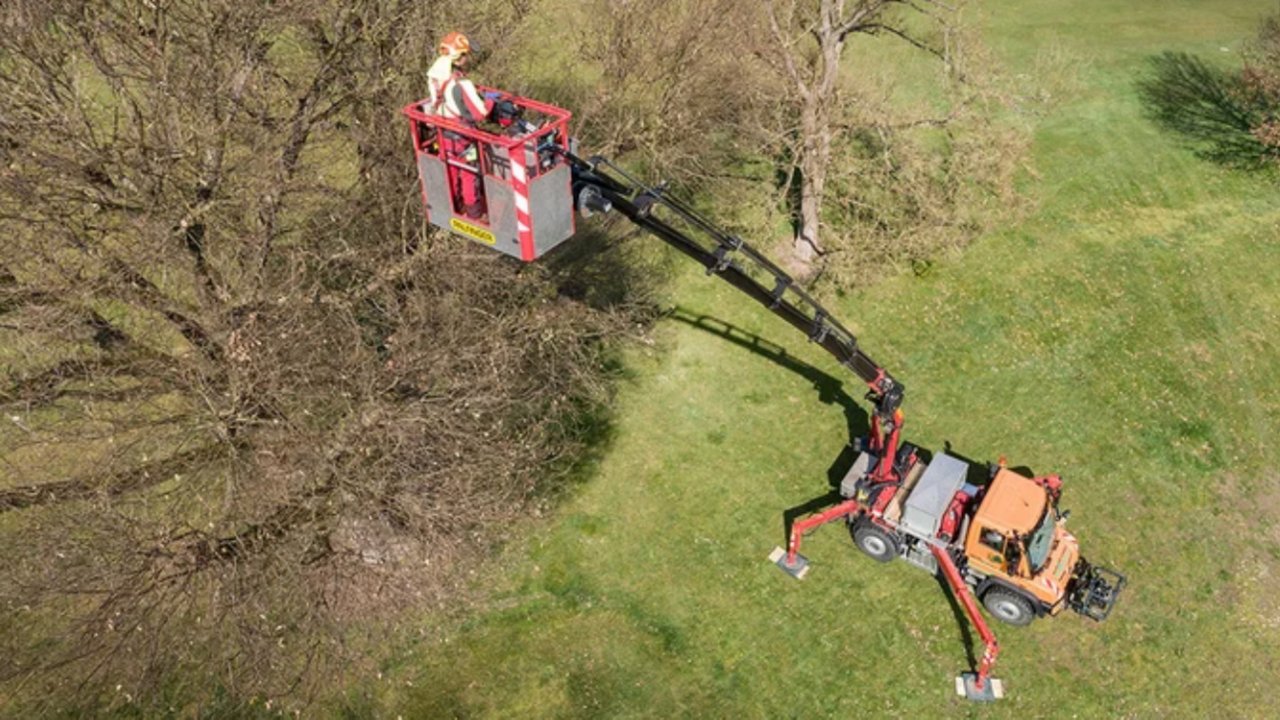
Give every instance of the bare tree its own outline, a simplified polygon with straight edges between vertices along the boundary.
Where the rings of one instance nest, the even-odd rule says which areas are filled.
[[[235,697],[310,696],[349,655],[342,646],[360,624],[449,592],[452,563],[502,539],[507,525],[569,468],[602,416],[607,390],[606,339],[627,326],[619,317],[557,295],[554,269],[524,269],[425,231],[400,106],[423,91],[421,77],[394,68],[426,68],[439,32],[422,3],[376,1],[251,3],[221,0],[167,3],[147,0],[16,0],[0,7],[0,250],[0,514],[0,576],[0,682],[48,702],[79,697],[91,713],[102,687],[121,687],[106,703],[151,696],[184,677],[206,677]]]
[[[956,7],[933,0],[770,0],[764,4],[770,42],[758,55],[784,80],[785,102],[794,112],[794,162],[799,181],[797,231],[793,245],[794,255],[800,267],[806,270],[824,249],[820,240],[823,206],[834,144],[843,132],[845,108],[840,86],[844,52],[851,38],[859,36],[890,35],[939,58],[944,63],[950,62],[946,37]],[[933,38],[915,27],[922,21],[933,26]]]
[[[742,60],[743,39],[752,33],[753,11],[735,0],[711,0],[695,3],[648,0],[621,3],[608,0],[593,0],[580,6],[581,22],[563,36],[573,58],[593,73],[565,74],[557,64],[552,76],[535,81],[535,93],[556,98],[579,117],[577,132],[584,145],[609,156],[622,156],[645,172],[678,182],[693,179],[706,180],[726,171],[737,131],[759,110],[770,90],[754,67]],[[546,38],[536,37],[533,45],[547,42]]]

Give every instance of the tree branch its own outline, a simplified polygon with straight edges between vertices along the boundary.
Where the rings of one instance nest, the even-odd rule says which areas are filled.
[[[930,46],[915,38],[902,29],[883,23],[875,22],[864,25],[860,31],[874,34],[883,31],[898,37],[911,45],[944,61],[950,61],[943,50]]]
[[[811,97],[811,90],[797,67],[792,50],[796,41],[788,37],[784,32],[778,20],[775,7],[775,0],[769,0],[766,5],[770,24],[770,28],[775,41],[779,46],[778,51],[783,60],[783,65],[792,82],[798,90],[801,97],[806,101]],[[790,17],[787,22],[790,24]]]
[[[211,445],[181,452],[167,458],[113,473],[103,477],[97,475],[12,488],[0,491],[0,513],[51,504],[101,497],[114,497],[172,479],[174,475],[186,471],[193,467],[204,468],[225,454],[220,446]]]

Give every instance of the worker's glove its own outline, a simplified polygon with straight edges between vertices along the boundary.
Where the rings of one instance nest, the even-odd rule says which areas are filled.
[[[490,102],[495,102],[503,97],[503,93],[495,91],[488,91],[483,94],[483,97]]]

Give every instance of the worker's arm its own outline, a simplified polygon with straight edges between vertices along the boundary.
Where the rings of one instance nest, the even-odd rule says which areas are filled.
[[[479,121],[486,120],[493,108],[493,101],[481,96],[477,91],[474,85],[470,80],[462,79],[456,83],[468,112],[474,120]]]

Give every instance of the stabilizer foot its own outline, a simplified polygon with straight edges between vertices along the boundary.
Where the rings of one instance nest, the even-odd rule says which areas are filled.
[[[967,672],[962,674],[955,679],[956,694],[969,700],[979,702],[991,702],[1004,697],[1003,684],[999,678],[987,678],[980,690],[977,685],[977,674],[973,672]]]
[[[777,546],[769,555],[769,560],[789,575],[799,580],[803,579],[809,570],[809,561],[802,555],[796,553],[794,563],[788,563],[787,558],[788,552]]]

